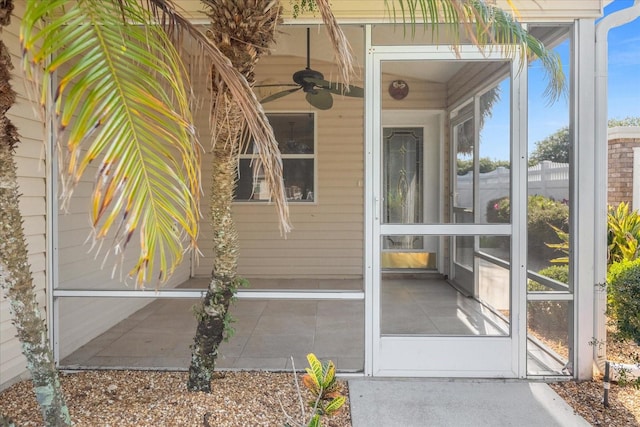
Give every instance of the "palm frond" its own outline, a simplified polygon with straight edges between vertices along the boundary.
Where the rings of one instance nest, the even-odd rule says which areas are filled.
[[[539,58],[546,74],[547,84],[545,95],[551,103],[557,100],[567,91],[567,84],[559,55],[545,47],[543,43],[528,33],[515,19],[511,13],[481,0],[385,0],[386,6],[395,21],[401,20],[410,27],[414,35],[416,26],[420,20],[425,29],[431,27],[433,36],[437,38],[439,24],[444,24],[450,28],[453,39],[452,44],[455,50],[460,43],[460,28],[469,41],[480,48],[498,48],[507,56],[513,58],[519,57],[521,68],[526,65],[528,59]],[[512,1],[507,1],[513,13],[518,14]]]
[[[329,0],[315,0],[322,17],[324,23],[329,36],[334,53],[334,57],[338,66],[339,74],[342,82],[348,87],[351,77],[354,73],[354,60],[352,51],[349,43],[345,35],[332,12]]]
[[[288,233],[291,229],[288,206],[282,176],[282,163],[276,139],[263,107],[252,90],[245,77],[237,70],[209,37],[188,21],[181,15],[171,0],[147,0],[158,22],[167,30],[170,37],[177,43],[186,38],[182,35],[186,32],[197,43],[200,50],[196,55],[207,57],[210,61],[219,77],[229,90],[242,112],[246,122],[246,130],[256,144],[258,157],[254,163],[254,168],[262,170],[272,195],[272,201],[276,208],[282,233]],[[277,7],[276,2],[268,2],[264,8]]]
[[[84,0],[71,5],[65,0],[40,1],[28,0],[20,35],[25,70],[34,81],[41,77],[40,100],[46,114],[50,81],[57,81],[52,101],[58,128],[58,150],[62,160],[62,198],[67,201],[92,160],[99,160],[91,207],[91,216],[95,239],[104,239],[110,232],[115,232],[113,249],[116,253],[124,250],[134,234],[138,232],[140,243],[138,259],[130,273],[139,285],[150,280],[152,272],[163,282],[181,261],[185,248],[184,233],[194,246],[198,231],[200,182],[199,147],[195,137],[185,84],[185,72],[180,57],[158,25],[148,25],[153,16],[135,0]]]

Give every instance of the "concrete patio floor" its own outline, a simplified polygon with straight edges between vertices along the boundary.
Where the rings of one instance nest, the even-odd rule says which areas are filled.
[[[364,300],[290,300],[240,299],[233,304],[230,311],[233,318],[234,335],[220,346],[217,367],[221,369],[292,370],[292,356],[297,370],[306,367],[306,354],[313,351],[320,359],[332,359],[340,373],[362,372],[364,368]],[[69,369],[88,368],[146,368],[184,370],[189,366],[191,345],[196,326],[191,307],[198,301],[194,299],[164,299],[153,301],[61,360],[60,367]],[[450,335],[509,335],[508,324],[505,319],[471,298],[466,298],[442,279],[415,280],[392,279],[383,281],[381,318],[383,334]],[[332,289],[360,289],[361,281],[339,281],[252,280],[252,287],[258,289],[287,289],[305,287]],[[528,371],[545,375],[559,375],[563,365],[539,348],[529,345]],[[179,287],[200,289],[207,286],[207,279],[192,279]]]
[[[256,300],[239,299],[230,307],[234,335],[220,346],[217,367],[223,369],[243,369],[292,370],[292,356],[297,369],[305,368],[307,354],[312,351],[320,358],[333,360],[342,372],[355,372],[364,370],[364,301]],[[186,369],[190,361],[190,345],[197,327],[192,308],[198,301],[194,299],[165,299],[156,299],[60,361],[61,368],[97,368],[116,367]],[[273,280],[257,281],[252,281],[252,289],[271,289],[278,287],[283,289],[296,287],[293,281]],[[355,286],[353,281],[317,281],[305,280],[303,286],[317,288],[325,285],[343,289]],[[208,284],[208,279],[193,279],[182,284],[181,288],[201,289]]]

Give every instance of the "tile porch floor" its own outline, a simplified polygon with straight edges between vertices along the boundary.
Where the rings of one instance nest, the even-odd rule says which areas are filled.
[[[254,300],[240,299],[231,307],[231,314],[236,320],[234,337],[221,345],[217,367],[223,369],[247,369],[292,370],[292,355],[297,370],[306,366],[306,353],[313,352],[322,359],[332,359],[340,372],[356,372],[364,370],[364,301]],[[139,368],[186,369],[189,365],[191,344],[196,324],[191,309],[197,300],[185,299],[157,299],[108,330],[63,359],[59,365],[63,368],[132,367]],[[383,333],[440,334],[481,334],[500,335],[506,331],[506,322],[474,300],[463,296],[443,280],[396,280],[383,280],[382,299],[382,317]],[[340,281],[252,280],[252,288],[292,288],[359,289],[362,281]],[[529,367],[550,375],[561,370],[561,366],[542,352],[534,350],[530,344]],[[205,288],[209,280],[192,279],[182,284],[182,288]],[[545,368],[540,361],[550,366]]]

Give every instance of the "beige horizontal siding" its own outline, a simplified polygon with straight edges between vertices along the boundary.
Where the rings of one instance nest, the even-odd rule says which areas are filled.
[[[85,229],[90,221],[87,215],[79,213],[67,213],[61,212],[64,214],[59,217],[58,232],[61,234],[70,231],[80,229]]]
[[[59,250],[74,247],[80,248],[81,252],[83,247],[85,252],[89,252],[90,244],[85,242],[89,236],[88,221],[84,221],[84,227],[78,227],[74,229],[66,230],[59,230],[59,234],[60,234],[57,246]],[[82,215],[85,219],[86,219],[86,215]]]
[[[350,253],[361,248],[361,243],[355,239],[345,239],[341,240],[341,245],[340,249],[336,249],[336,243],[331,239],[322,239],[317,236],[318,238],[314,240],[314,246],[317,251],[321,252],[329,250],[333,250],[337,251],[346,250]],[[262,252],[271,250],[273,244],[269,238],[253,240],[251,247],[245,247],[241,248],[241,253]],[[307,239],[301,239],[290,237],[287,243],[287,251],[294,251],[299,254],[299,250],[308,247]]]
[[[15,67],[12,73],[12,87],[17,93],[16,104],[8,111],[8,116],[16,126],[20,135],[20,142],[15,153],[17,167],[19,191],[22,195],[19,202],[23,218],[23,227],[29,252],[28,256],[37,298],[41,308],[45,313],[46,255],[46,172],[43,151],[43,142],[42,124],[34,114],[34,108],[31,104],[26,93],[23,74],[20,68],[19,27],[19,18],[24,12],[24,2],[15,2],[15,8],[10,25],[2,30],[2,39],[9,49],[12,61]],[[21,347],[11,320],[8,301],[0,290],[0,389],[27,375],[25,360],[21,352]]]
[[[409,78],[392,75],[384,74],[382,81],[382,108],[385,110],[395,110],[400,109],[405,110],[409,109],[418,110],[438,110],[445,109],[447,105],[447,89],[446,84],[440,83],[430,82],[413,78]],[[404,99],[400,100],[393,99],[389,94],[387,89],[390,85],[392,81],[397,79],[405,80],[409,87],[409,91],[407,95]]]
[[[18,184],[20,188],[22,198],[23,197],[42,197],[42,195],[46,193],[46,182],[40,177],[18,177]]]
[[[352,266],[346,266],[340,265],[343,263],[355,263],[357,259],[348,260],[326,261],[323,266],[317,264],[322,264],[324,260],[313,260],[295,259],[284,265],[279,264],[274,265],[267,261],[256,263],[250,266],[241,266],[240,271],[240,275],[249,279],[254,278],[285,278],[308,279],[315,279],[319,278],[328,279],[361,278],[362,274],[358,275],[354,275]],[[306,261],[313,263],[318,268],[322,268],[322,275],[311,274],[307,265],[301,265],[301,263]],[[286,276],[281,272],[287,271]]]
[[[2,296],[0,303],[0,390],[1,390],[16,381],[27,377],[26,364],[22,351],[21,345],[16,336],[16,331],[10,321],[9,310],[9,301]],[[33,282],[36,287],[36,298],[41,308],[45,308],[45,295],[44,291],[45,283],[45,279],[44,270],[33,274],[34,278]]]
[[[316,112],[317,139],[316,143],[317,181],[313,204],[290,203],[289,208],[294,229],[285,239],[280,234],[274,207],[270,204],[248,203],[234,203],[233,212],[240,239],[239,274],[246,277],[303,277],[336,278],[361,277],[363,273],[363,235],[364,125],[363,119],[364,105],[361,98],[334,96],[334,106],[330,110]],[[305,67],[305,59],[276,55],[263,58],[257,69],[256,74],[258,83],[291,83],[292,73]],[[304,99],[304,95],[301,91],[264,105],[267,112],[302,112],[315,111]],[[211,230],[209,221],[205,218],[198,246],[205,256],[196,268],[196,275],[207,275],[211,273],[213,249],[209,237]],[[325,78],[332,74],[332,65],[314,60],[311,67],[325,73]],[[210,179],[210,157],[206,156],[203,162],[203,178]],[[271,92],[258,88],[260,98],[282,89],[270,88]],[[207,212],[208,196],[204,196],[203,212]],[[362,85],[361,80],[353,84]],[[210,189],[207,183],[205,193]],[[205,115],[201,120],[209,120]]]
[[[29,374],[26,370],[24,358],[20,350],[20,346],[10,346],[6,344],[0,347],[0,359],[2,362],[0,366],[0,390],[1,390],[20,380],[29,378]]]
[[[15,162],[19,170],[29,170],[31,177],[45,178],[46,173],[44,160],[39,158],[29,157],[24,157],[21,151],[17,150],[15,158]],[[24,139],[20,139],[23,145],[29,145]]]

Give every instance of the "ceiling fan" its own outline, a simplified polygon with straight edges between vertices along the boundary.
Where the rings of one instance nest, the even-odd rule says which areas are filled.
[[[307,27],[307,61],[306,68],[295,72],[292,77],[295,84],[277,84],[257,85],[254,87],[280,87],[293,86],[293,88],[274,93],[262,99],[260,102],[264,103],[272,101],[293,93],[302,90],[308,103],[321,110],[326,110],[331,108],[333,104],[333,99],[332,94],[338,94],[353,97],[364,97],[364,88],[325,80],[323,74],[310,68],[310,29]]]

